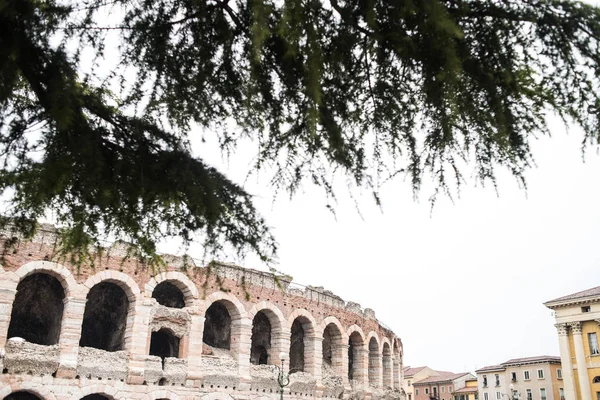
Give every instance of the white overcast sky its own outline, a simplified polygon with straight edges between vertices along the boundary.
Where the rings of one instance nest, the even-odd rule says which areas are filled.
[[[323,286],[344,298],[375,310],[377,318],[392,328],[402,339],[405,351],[404,366],[426,365],[441,370],[472,371],[485,365],[500,363],[511,358],[541,355],[559,355],[558,340],[551,311],[541,303],[560,296],[600,285],[600,258],[598,242],[600,235],[600,156],[590,148],[583,162],[581,148],[583,133],[574,127],[568,130],[557,120],[552,122],[553,138],[544,137],[532,143],[537,167],[527,172],[528,191],[521,190],[512,177],[501,173],[498,196],[492,187],[474,187],[472,181],[462,189],[461,198],[453,202],[442,197],[431,214],[427,188],[422,192],[420,201],[414,201],[409,183],[399,179],[387,185],[382,194],[383,212],[376,206],[367,192],[359,200],[361,215],[357,212],[352,199],[341,189],[336,218],[326,208],[325,196],[320,189],[308,186],[292,199],[280,195],[273,203],[272,189],[266,184],[268,174],[246,182],[245,187],[257,196],[257,205],[276,235],[280,247],[278,269],[293,276],[297,283]],[[248,156],[253,150],[244,148],[232,159],[224,160],[210,143],[196,146],[200,154],[235,181],[243,184],[248,168]],[[248,257],[242,264],[247,267],[265,269],[260,262]],[[199,255],[203,252],[197,247],[191,253]]]

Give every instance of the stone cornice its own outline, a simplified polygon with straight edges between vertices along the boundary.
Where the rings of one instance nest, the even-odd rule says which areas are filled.
[[[564,300],[560,301],[551,301],[543,303],[546,307],[550,309],[554,309],[566,307],[576,305],[585,304],[600,303],[600,296],[595,295],[593,296],[589,296],[580,298]]]

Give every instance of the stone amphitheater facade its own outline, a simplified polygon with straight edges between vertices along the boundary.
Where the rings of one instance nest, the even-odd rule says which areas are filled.
[[[289,355],[284,368],[290,375],[290,383],[283,392],[286,399],[342,398],[347,399],[402,399],[402,342],[393,332],[378,321],[373,310],[361,308],[359,304],[344,301],[330,292],[317,287],[300,287],[281,276],[227,264],[213,264],[209,267],[196,267],[183,258],[165,256],[168,267],[154,272],[142,263],[126,256],[129,247],[119,242],[98,253],[94,268],[77,268],[66,261],[52,262],[56,241],[56,230],[44,226],[31,241],[9,238],[5,231],[0,237],[0,248],[5,249],[0,271],[0,399],[15,400],[171,399],[175,400],[258,399],[275,399],[280,397],[276,368],[282,355]]]

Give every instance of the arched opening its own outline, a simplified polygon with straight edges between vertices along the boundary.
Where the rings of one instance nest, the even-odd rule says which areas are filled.
[[[363,346],[363,340],[360,334],[356,331],[351,334],[349,338],[348,357],[348,379],[351,381],[356,381],[362,383],[363,379],[361,368],[362,367],[361,354]]]
[[[369,384],[374,387],[378,387],[381,374],[381,363],[379,349],[379,345],[375,337],[371,337],[369,343],[368,372]]]
[[[81,337],[79,345],[83,347],[91,347],[108,351],[117,351],[122,350],[124,335],[126,328],[129,302],[126,294],[122,288],[115,284],[110,282],[101,282],[93,287],[88,294],[83,320]]]
[[[593,383],[600,383],[600,376],[597,376],[593,378]]]
[[[106,396],[99,394],[90,394],[80,399],[83,400],[110,400],[110,398]]]
[[[185,308],[185,298],[183,293],[177,286],[172,283],[168,281],[163,281],[157,285],[152,293],[152,297],[156,299],[159,304],[167,307],[176,308]]]
[[[305,345],[304,341],[305,333],[302,322],[301,322],[300,317],[295,319],[293,323],[291,328],[290,347],[290,357],[289,355],[290,363],[290,373],[299,372],[303,372],[305,364]]]
[[[41,400],[41,398],[29,392],[24,391],[20,391],[18,392],[12,393],[5,397],[4,398],[3,400]]]
[[[393,384],[392,380],[393,370],[392,355],[390,347],[388,343],[384,342],[382,354],[383,368],[383,381],[384,387],[388,388],[392,388]]]
[[[60,333],[63,311],[64,290],[60,282],[53,276],[43,273],[34,273],[24,278],[17,286],[17,292],[13,304],[8,334],[8,338],[15,337],[21,337],[29,342],[44,345],[53,345],[58,343]]]
[[[251,364],[258,365],[268,364],[269,358],[269,354],[271,347],[271,324],[269,318],[264,312],[260,311],[255,316],[253,319],[251,342],[251,354],[250,358]]]
[[[150,351],[150,355],[161,357],[164,366],[165,357],[179,357],[179,352],[180,338],[176,337],[170,329],[163,328],[155,332],[152,332],[151,336]]]
[[[230,349],[231,341],[231,317],[229,312],[225,306],[220,302],[214,302],[207,310],[205,314],[205,318],[203,338],[203,342],[207,345],[215,348]]]

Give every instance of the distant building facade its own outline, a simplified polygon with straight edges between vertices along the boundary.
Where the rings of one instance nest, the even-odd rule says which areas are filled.
[[[600,329],[600,286],[565,296],[544,303],[544,305],[554,311],[559,340],[564,382],[564,394],[565,400],[600,400],[600,349],[599,345]]]
[[[419,381],[412,384],[414,391],[414,400],[454,400],[453,393],[467,386],[465,382],[476,379],[475,376],[468,372],[458,373],[446,372],[438,371],[440,374],[436,376],[432,376]]]
[[[564,400],[564,390],[560,357],[554,356],[538,356],[525,358],[512,359],[498,365],[487,366],[476,371],[478,383],[479,395],[479,400],[510,400],[515,396],[520,400]]]
[[[406,400],[414,400],[414,388],[413,383],[414,383],[432,376],[439,376],[440,372],[426,366],[412,368],[408,367],[404,368],[403,373],[404,378],[403,383],[403,388],[406,394]]]
[[[478,382],[476,377],[465,380],[465,386],[452,392],[453,400],[478,400]]]

